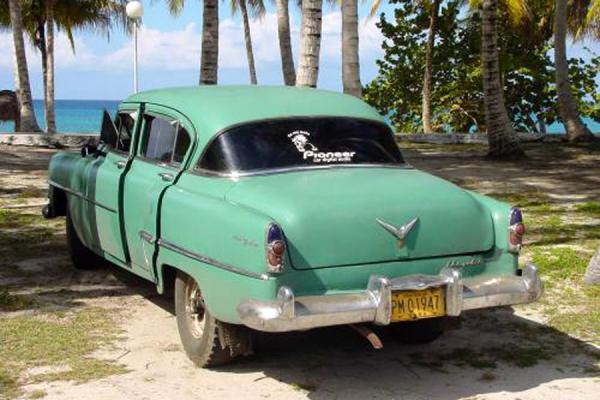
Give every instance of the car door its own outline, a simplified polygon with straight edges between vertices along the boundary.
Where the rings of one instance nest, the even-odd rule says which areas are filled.
[[[138,128],[140,110],[139,105],[132,104],[124,106],[118,110],[115,120],[116,135],[113,139],[103,138],[104,145],[98,158],[98,167],[95,178],[95,185],[93,189],[95,202],[95,221],[97,228],[97,235],[101,250],[105,253],[105,257],[113,261],[117,261],[122,264],[128,264],[128,255],[121,218],[123,213],[122,194],[123,181],[131,161],[134,135]],[[103,131],[108,128],[103,127]]]
[[[142,276],[154,279],[153,261],[155,250],[161,198],[165,190],[174,183],[184,167],[192,147],[193,138],[190,134],[193,130],[191,124],[181,115],[172,110],[154,105],[146,105],[144,112],[139,144],[124,183],[124,222],[127,242],[133,271]]]

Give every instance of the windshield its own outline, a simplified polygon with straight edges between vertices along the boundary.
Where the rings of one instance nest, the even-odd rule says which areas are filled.
[[[240,172],[297,167],[374,164],[398,165],[404,162],[389,127],[383,123],[357,119],[324,117],[322,118],[292,118],[263,121],[245,124],[231,128],[215,138],[200,161],[200,169],[224,173]]]

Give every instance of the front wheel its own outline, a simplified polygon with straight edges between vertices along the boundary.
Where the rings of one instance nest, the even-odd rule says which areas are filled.
[[[222,322],[214,318],[207,309],[199,287],[195,279],[184,273],[178,271],[175,283],[175,305],[177,324],[182,344],[186,353],[195,365],[202,367],[208,367],[226,364],[233,360],[236,356],[249,354],[251,350],[250,334],[247,328]]]

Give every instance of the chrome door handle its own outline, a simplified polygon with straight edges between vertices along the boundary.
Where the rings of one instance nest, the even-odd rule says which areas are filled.
[[[174,180],[174,176],[172,174],[168,173],[159,173],[158,176],[160,176],[162,180],[166,182],[170,182]]]
[[[115,164],[116,165],[118,169],[122,169],[126,166],[126,162],[124,161],[116,161]]]

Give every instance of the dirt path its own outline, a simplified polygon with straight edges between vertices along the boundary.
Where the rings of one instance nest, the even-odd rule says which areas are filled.
[[[376,352],[353,331],[344,327],[281,335],[257,334],[254,355],[229,366],[214,370],[197,369],[189,362],[180,347],[171,300],[158,296],[151,284],[118,274],[116,278],[110,269],[80,272],[70,269],[63,242],[62,226],[60,221],[37,241],[14,246],[9,236],[1,236],[9,246],[0,243],[0,285],[34,295],[42,307],[16,312],[20,315],[35,315],[57,310],[62,312],[98,308],[113,316],[121,332],[121,339],[108,346],[103,346],[91,356],[123,365],[129,371],[80,384],[73,381],[54,380],[35,382],[36,368],[28,368],[23,379],[23,398],[41,396],[50,399],[259,399],[500,399],[597,399],[600,388],[600,350],[593,345],[545,324],[547,318],[538,305],[466,313],[461,329],[448,332],[441,340],[426,346],[401,346],[386,332],[381,333],[385,348]],[[588,157],[572,149],[531,150],[532,158],[527,164],[496,164],[483,161],[480,148],[445,146],[442,154],[436,145],[406,149],[407,159],[416,166],[466,186],[490,193],[544,192],[556,203],[570,207],[573,201],[600,200],[600,156]],[[42,201],[47,160],[53,151],[39,149],[0,147],[0,204],[24,204]],[[11,318],[14,313],[0,312],[0,318]],[[38,220],[29,229],[35,233],[38,226]],[[23,213],[37,214],[39,210],[32,209]]]

